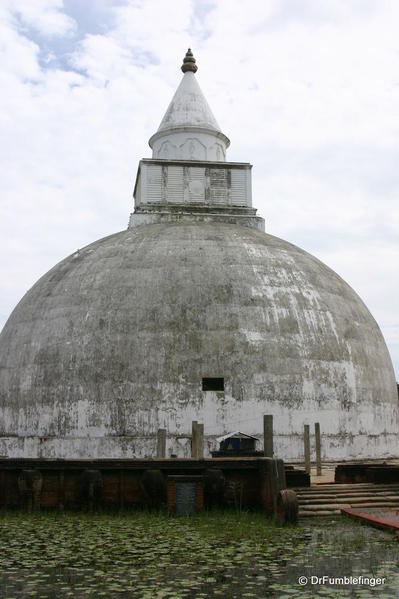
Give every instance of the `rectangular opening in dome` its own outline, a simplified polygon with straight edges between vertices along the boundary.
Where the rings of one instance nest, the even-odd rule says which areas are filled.
[[[203,378],[202,379],[202,390],[205,391],[224,391],[224,378],[220,377],[205,377]]]

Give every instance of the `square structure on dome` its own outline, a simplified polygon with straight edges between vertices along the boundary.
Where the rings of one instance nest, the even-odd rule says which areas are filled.
[[[251,176],[252,165],[245,163],[167,160],[151,159],[144,159],[140,161],[134,192],[135,206],[137,208],[147,205],[160,204],[218,206],[252,207]]]

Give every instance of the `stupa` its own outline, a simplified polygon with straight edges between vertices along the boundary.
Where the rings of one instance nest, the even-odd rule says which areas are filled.
[[[198,84],[195,59],[189,49],[182,64],[183,78],[156,133],[151,137],[152,157],[140,161],[134,192],[135,206],[128,229],[101,239],[67,257],[46,274],[28,291],[11,315],[0,336],[0,456],[78,458],[149,457],[155,454],[157,429],[167,429],[167,455],[190,456],[191,422],[204,423],[206,456],[217,447],[216,439],[235,430],[262,440],[263,414],[274,415],[275,454],[283,459],[296,460],[303,456],[303,424],[320,422],[324,459],[389,457],[396,454],[398,439],[398,403],[395,379],[390,357],[379,327],[358,295],[332,270],[304,250],[264,232],[264,221],[252,206],[250,163],[226,161],[229,140],[220,128]]]

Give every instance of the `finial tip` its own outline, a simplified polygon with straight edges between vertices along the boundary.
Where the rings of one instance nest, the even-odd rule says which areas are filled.
[[[188,71],[190,71],[194,73],[196,72],[198,68],[196,64],[195,65],[196,61],[191,50],[191,48],[188,48],[187,52],[183,60],[183,64],[181,67],[182,72],[185,73]]]

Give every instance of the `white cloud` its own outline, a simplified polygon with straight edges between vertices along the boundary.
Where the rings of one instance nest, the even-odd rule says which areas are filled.
[[[58,260],[91,241],[125,227],[132,205],[131,196],[138,159],[151,154],[146,141],[157,128],[180,79],[179,65],[188,45],[193,48],[199,66],[198,79],[219,123],[232,142],[228,159],[253,162],[254,203],[266,220],[267,230],[307,249],[340,273],[359,293],[381,325],[399,371],[399,314],[397,310],[399,249],[399,176],[397,165],[399,134],[398,3],[393,1],[272,0],[247,4],[234,0],[218,0],[213,3],[184,0],[102,1],[101,23],[88,23],[95,13],[89,10],[82,21],[68,10],[69,0],[8,0],[0,8],[1,70],[0,125],[3,143],[0,149],[2,199],[0,217],[2,289],[0,311],[3,322],[26,289]],[[86,3],[78,6],[82,14]],[[53,56],[59,60],[55,69]]]
[[[63,0],[10,0],[6,3],[13,15],[18,16],[22,24],[35,30],[39,33],[45,36],[59,36],[70,35],[75,31],[76,27],[75,21],[63,12]]]

